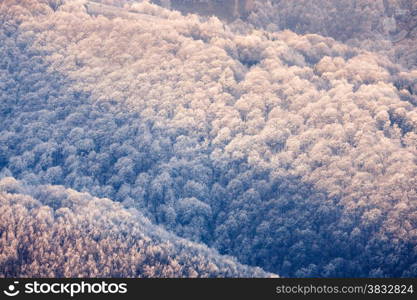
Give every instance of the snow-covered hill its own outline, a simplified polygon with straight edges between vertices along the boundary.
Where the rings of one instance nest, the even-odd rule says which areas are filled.
[[[154,236],[170,259],[157,257],[146,265],[159,269],[153,273],[116,267],[106,252],[86,271],[86,276],[164,276],[265,276],[269,273],[241,265],[251,265],[284,276],[344,277],[361,276],[416,276],[417,206],[417,72],[404,47],[414,53],[411,32],[396,46],[390,36],[402,30],[398,22],[384,23],[375,16],[386,13],[386,3],[403,10],[407,2],[360,1],[364,7],[352,0],[340,7],[339,1],[320,1],[301,7],[284,1],[256,3],[248,18],[225,22],[218,18],[183,13],[147,2],[112,0],[93,1],[75,0],[5,0],[0,7],[0,176],[18,180],[19,191],[3,195],[1,208],[10,215],[23,216],[3,223],[1,237],[14,239],[16,228],[22,232],[13,243],[1,243],[0,271],[6,274],[26,275],[30,264],[38,265],[39,254],[34,254],[18,268],[8,262],[18,249],[28,249],[27,240],[45,232],[46,237],[54,233],[44,229],[35,233],[30,230],[33,221],[74,230],[79,222],[53,215],[55,211],[68,208],[66,200],[81,203],[69,214],[102,237],[115,237],[115,243],[129,248],[139,240],[135,232],[154,238],[140,223],[165,233]],[[186,254],[201,247],[201,269]],[[188,245],[169,248],[165,240],[187,239]],[[85,246],[76,244],[73,263],[88,261],[88,257],[77,258]],[[57,257],[60,246],[55,244],[50,259],[63,270]],[[129,216],[122,233],[114,225],[121,221],[117,215]],[[94,239],[87,229],[78,235],[89,244]],[[172,271],[172,259],[182,261],[183,271]],[[44,189],[60,195],[56,201],[40,194]],[[89,210],[103,216],[97,220],[89,218]],[[54,271],[47,267],[36,274],[43,275]],[[98,243],[97,249],[105,249],[108,240]],[[354,23],[342,17],[347,10]],[[377,12],[363,19],[363,12]],[[125,245],[121,236],[128,238],[131,244]],[[234,256],[231,264],[223,255]],[[211,263],[218,267],[206,271]]]

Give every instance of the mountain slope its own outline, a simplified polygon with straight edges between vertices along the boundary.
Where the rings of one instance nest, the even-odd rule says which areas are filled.
[[[25,186],[11,177],[0,179],[0,247],[1,251],[0,272],[3,277],[267,277],[272,276],[260,269],[243,266],[230,257],[224,257],[209,248],[179,238],[152,224],[136,211],[124,209],[121,205],[110,200],[97,198],[85,193],[81,193],[58,186]]]
[[[26,1],[22,3],[9,0],[1,7],[0,106],[0,160],[1,176],[12,176],[30,185],[60,185],[101,198],[110,198],[128,208],[135,208],[152,222],[179,236],[217,249],[220,253],[234,256],[241,263],[257,266],[284,276],[344,277],[355,276],[414,276],[416,272],[416,239],[417,117],[415,87],[417,72],[411,67],[395,62],[383,51],[370,51],[368,47],[356,46],[321,35],[278,31],[252,30],[249,24],[226,24],[217,19],[182,14],[152,4],[127,1],[112,11],[109,0],[92,10],[87,1],[68,1],[58,7],[46,1]]]

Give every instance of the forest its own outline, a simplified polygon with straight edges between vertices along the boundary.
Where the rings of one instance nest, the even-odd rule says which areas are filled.
[[[102,0],[2,0],[0,9],[0,277],[417,277],[417,2],[410,0],[302,0],[254,1],[244,15],[223,19],[223,13],[208,15],[190,4],[186,11],[176,10],[176,1]]]

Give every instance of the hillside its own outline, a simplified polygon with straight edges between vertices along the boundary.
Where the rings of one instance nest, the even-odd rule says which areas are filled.
[[[3,219],[0,226],[0,273],[4,276],[83,276],[264,277],[272,273],[290,277],[417,277],[417,71],[413,59],[415,50],[413,27],[391,19],[390,28],[381,16],[389,16],[388,8],[409,11],[407,24],[411,24],[413,8],[408,1],[360,1],[348,0],[342,8],[339,1],[307,1],[301,6],[289,1],[255,1],[247,17],[231,20],[177,11],[164,2],[162,6],[143,1],[117,0],[86,1],[82,0],[5,0],[0,7],[0,174],[4,188],[0,198]],[[49,242],[55,234],[62,235],[66,245],[71,245],[70,265],[59,260],[63,246]],[[133,267],[145,262],[146,268],[129,269],[129,260],[134,258]],[[39,236],[46,238],[31,248],[29,241]],[[111,255],[111,251],[120,251],[120,262],[116,263]],[[401,40],[392,39],[404,30],[408,30]]]
[[[0,263],[0,271],[3,277],[184,277],[268,277],[273,276],[257,268],[252,268],[240,265],[233,258],[221,256],[216,252],[204,246],[181,239],[152,224],[135,210],[124,209],[119,203],[115,203],[108,199],[101,199],[58,186],[25,186],[10,176],[0,180],[0,232],[7,232],[0,240],[0,248],[2,252]]]

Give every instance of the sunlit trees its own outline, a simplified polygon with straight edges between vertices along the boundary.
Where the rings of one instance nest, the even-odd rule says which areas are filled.
[[[106,199],[95,198],[86,193],[80,193],[57,186],[45,186],[37,188],[20,185],[14,178],[6,177],[0,181],[1,238],[0,273],[2,277],[161,277],[245,277],[272,276],[258,269],[241,265],[229,258],[225,258],[209,248],[182,240],[150,224],[136,211],[126,210],[118,204]]]
[[[409,276],[415,271],[415,253],[408,250],[415,246],[416,176],[416,130],[415,73],[391,61],[388,54],[353,47],[317,33],[345,40],[355,33],[341,28],[346,16],[333,28],[322,28],[316,18],[331,22],[341,14],[341,5],[357,17],[365,33],[369,32],[369,24],[350,3],[340,4],[330,1],[321,1],[333,15],[328,15],[311,2],[288,9],[288,19],[279,21],[293,23],[298,34],[290,31],[268,32],[261,30],[236,31],[215,18],[204,20],[194,15],[187,16],[147,3],[126,5],[133,17],[90,16],[80,1],[67,1],[53,10],[43,1],[29,1],[12,7],[10,0],[0,10],[0,38],[0,137],[0,176],[12,176],[32,185],[37,194],[29,192],[17,197],[30,202],[27,197],[37,199],[50,208],[19,211],[29,225],[21,229],[24,242],[34,226],[30,220],[52,230],[39,237],[46,245],[54,229],[71,251],[67,265],[57,267],[56,276],[70,276],[73,269],[83,276],[166,276],[203,276],[205,271],[184,267],[176,257],[172,266],[152,261],[168,248],[147,241],[145,254],[131,248],[137,241],[130,232],[147,219],[132,217],[127,225],[119,215],[134,207],[151,221],[182,237],[217,248],[221,253],[235,256],[242,262],[287,276]],[[38,264],[50,260],[57,264],[65,248],[44,249],[32,261],[35,274],[45,276],[54,270]],[[113,236],[104,234],[115,209],[114,219],[125,225],[114,233],[124,252],[129,253],[119,265],[119,258],[108,254],[118,249],[110,241]],[[37,185],[60,184],[92,196],[54,189],[43,195]],[[2,249],[2,261],[17,259],[15,242]],[[90,200],[80,216],[63,199],[75,202]],[[66,226],[81,231],[74,242],[65,231]],[[293,12],[304,12],[306,8],[311,9],[308,15],[291,20]],[[16,274],[11,264],[5,263],[3,273]],[[92,226],[90,231],[78,227],[84,221]],[[93,196],[114,200],[111,205],[105,200],[91,200]],[[15,239],[15,229],[7,227],[11,240]],[[381,1],[363,6],[379,9]],[[85,248],[93,256],[79,257]],[[149,253],[151,262],[140,268]],[[120,241],[131,234],[131,244]],[[105,214],[98,225],[94,217]],[[206,268],[223,270],[215,264]],[[139,269],[127,268],[128,262]]]

